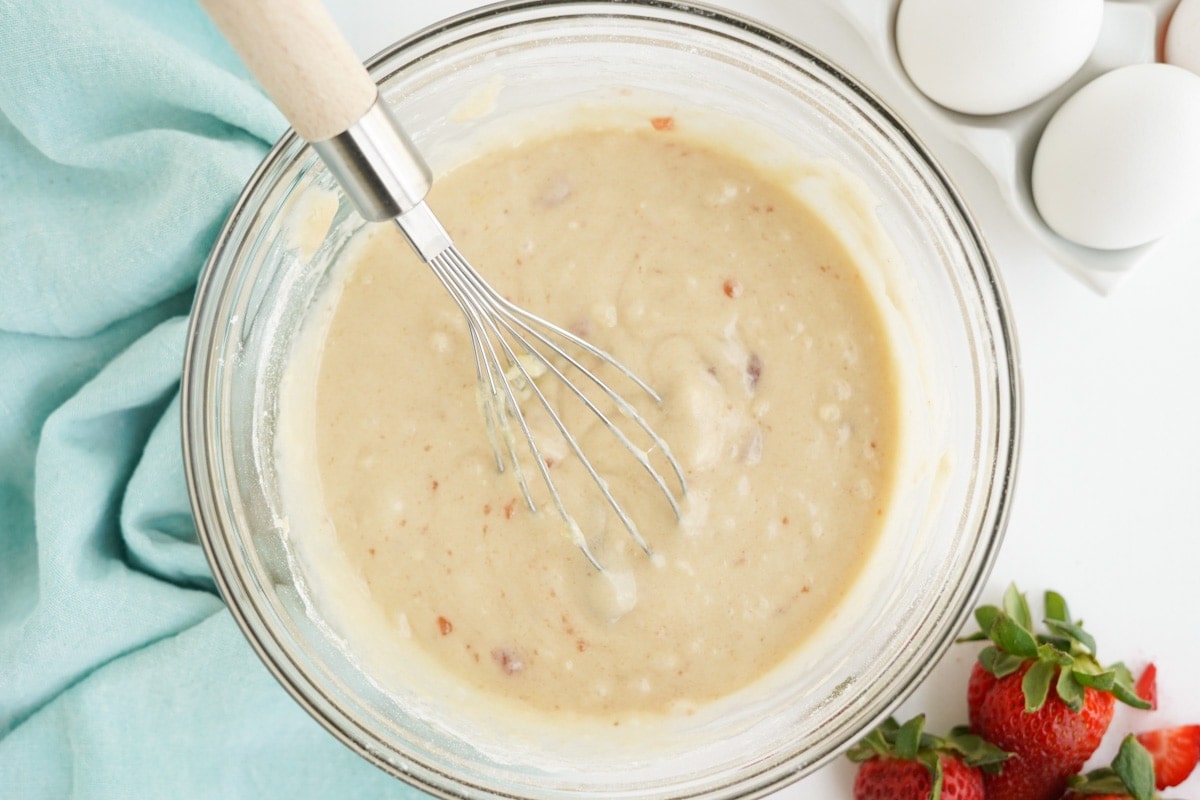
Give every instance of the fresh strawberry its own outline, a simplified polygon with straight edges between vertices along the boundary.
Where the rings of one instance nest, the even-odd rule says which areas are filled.
[[[1136,739],[1152,756],[1157,789],[1162,789],[1179,785],[1189,777],[1200,761],[1200,725],[1188,725],[1172,728],[1156,730],[1137,734]]]
[[[855,800],[984,800],[983,770],[994,769],[1008,755],[962,728],[955,728],[948,737],[935,737],[923,731],[924,719],[922,714],[902,725],[889,718],[848,752],[848,757],[859,765],[853,789]]]
[[[1135,690],[1137,695],[1148,703],[1151,710],[1157,709],[1157,692],[1156,667],[1154,663],[1149,663],[1139,677],[1135,686]]]
[[[1012,586],[1004,596],[1003,608],[982,605],[975,613],[981,629],[964,641],[991,641],[980,653],[968,685],[970,730],[1013,755],[998,773],[984,775],[988,800],[1059,800],[1068,784],[1099,745],[1111,721],[1117,699],[1141,709],[1149,705],[1135,694],[1132,675],[1122,663],[1103,668],[1096,659],[1094,639],[1071,619],[1065,599],[1053,592],[1045,593],[1045,634],[1035,633],[1028,601]]]
[[[855,800],[925,800],[932,797],[939,797],[943,800],[984,800],[982,777],[978,771],[953,758],[941,757],[939,767],[942,771],[942,785],[935,796],[932,787],[933,778],[927,766],[917,761],[894,758],[876,757],[862,764],[857,773],[853,788]]]
[[[1034,712],[1030,712],[1023,685],[1033,663],[1026,663],[1015,672],[993,682],[993,688],[970,713],[972,729],[987,740],[1013,753],[1013,757],[1000,773],[986,778],[988,800],[1057,800],[1070,777],[1076,774],[1099,745],[1113,715],[1114,697],[1087,687],[1084,691],[1085,701],[1080,711],[1074,711],[1057,695],[1049,695]],[[993,677],[977,662],[972,672],[972,683],[981,674]]]
[[[1161,800],[1155,789],[1154,764],[1150,754],[1132,735],[1128,735],[1122,742],[1118,752],[1110,766],[1091,771],[1085,775],[1071,777],[1067,793],[1063,796],[1064,800]]]

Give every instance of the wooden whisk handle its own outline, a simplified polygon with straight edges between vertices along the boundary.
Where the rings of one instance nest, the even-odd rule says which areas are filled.
[[[203,6],[301,137],[310,142],[364,219],[378,221],[402,217],[421,204],[431,185],[431,172],[410,139],[390,113],[371,78],[319,0],[199,0]],[[421,252],[441,246],[445,237],[438,225],[413,246]]]
[[[301,137],[310,142],[329,139],[347,130],[364,115],[375,101],[377,89],[364,67],[319,0],[199,0],[201,4],[253,74]]]

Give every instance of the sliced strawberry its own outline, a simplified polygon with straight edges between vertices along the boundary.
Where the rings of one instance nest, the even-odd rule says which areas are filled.
[[[1148,750],[1153,758],[1157,789],[1162,789],[1178,785],[1187,779],[1200,761],[1200,725],[1188,725],[1173,728],[1156,730],[1137,734],[1137,741]]]
[[[1157,698],[1156,667],[1154,663],[1149,663],[1139,677],[1135,685],[1135,691],[1138,697],[1150,704],[1150,710],[1157,710]]]

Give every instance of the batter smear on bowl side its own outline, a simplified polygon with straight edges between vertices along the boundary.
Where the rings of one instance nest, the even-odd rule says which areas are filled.
[[[290,392],[315,396],[313,454],[326,526],[354,574],[399,639],[407,639],[462,685],[535,708],[618,720],[632,714],[677,713],[737,691],[794,653],[844,599],[878,539],[894,489],[899,438],[896,359],[876,299],[843,245],[822,218],[774,175],[661,119],[642,130],[583,128],[488,151],[437,180],[430,201],[461,250],[505,296],[615,354],[660,393],[664,403],[638,406],[683,464],[688,484],[681,522],[621,445],[589,413],[567,406],[568,423],[636,520],[655,554],[649,558],[630,538],[532,404],[526,408],[555,480],[605,571],[598,574],[582,557],[553,509],[531,514],[510,474],[498,474],[479,408],[472,355],[461,313],[390,225],[371,232],[338,282],[320,350],[308,358],[311,382],[293,382]],[[322,582],[320,563],[304,564],[312,583]],[[536,502],[545,506],[544,487],[531,478]],[[551,380],[552,397],[567,390]]]

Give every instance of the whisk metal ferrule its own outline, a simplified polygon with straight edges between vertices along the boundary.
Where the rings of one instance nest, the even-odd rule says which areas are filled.
[[[375,100],[361,117],[342,132],[330,138],[310,143],[362,217],[369,221],[385,221],[405,214],[423,202],[433,182],[430,169],[409,137],[390,112],[381,96],[377,92]]]

